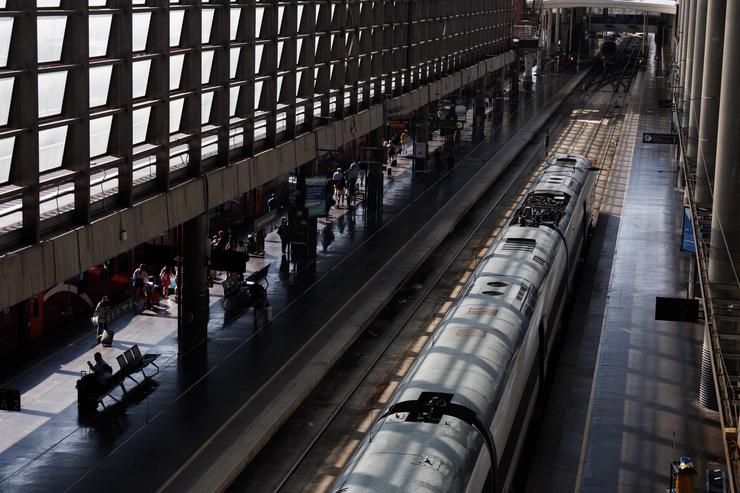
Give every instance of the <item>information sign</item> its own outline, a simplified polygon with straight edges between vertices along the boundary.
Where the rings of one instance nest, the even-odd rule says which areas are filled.
[[[643,133],[643,143],[658,144],[672,144],[674,145],[679,143],[678,134],[649,133]]]
[[[305,186],[306,190],[305,197],[305,206],[308,211],[308,217],[322,217],[326,215],[326,179],[322,177],[307,177],[305,180]]]

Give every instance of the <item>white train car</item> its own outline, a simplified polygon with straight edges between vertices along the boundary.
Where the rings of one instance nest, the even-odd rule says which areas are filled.
[[[570,291],[577,262],[588,232],[596,176],[589,160],[581,156],[556,155],[552,158],[472,276],[454,307],[449,311],[393,396],[389,404],[363,441],[334,485],[334,493],[403,492],[455,492],[508,491],[545,373],[551,348],[563,305]]]

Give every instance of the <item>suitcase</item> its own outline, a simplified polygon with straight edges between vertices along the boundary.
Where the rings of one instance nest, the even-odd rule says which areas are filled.
[[[113,340],[114,336],[114,332],[109,329],[105,329],[107,330],[104,330],[100,341],[102,346],[107,347],[111,347]]]

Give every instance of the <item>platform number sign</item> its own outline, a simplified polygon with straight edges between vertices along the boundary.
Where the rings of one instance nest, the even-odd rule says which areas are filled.
[[[0,389],[0,410],[11,411],[21,411],[21,398],[19,390],[9,389]]]

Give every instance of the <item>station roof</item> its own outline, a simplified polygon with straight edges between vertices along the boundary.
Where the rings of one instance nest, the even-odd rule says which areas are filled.
[[[633,9],[641,11],[671,14],[676,14],[677,0],[542,0],[542,4],[544,8],[566,8],[583,7],[606,8],[618,8]]]

